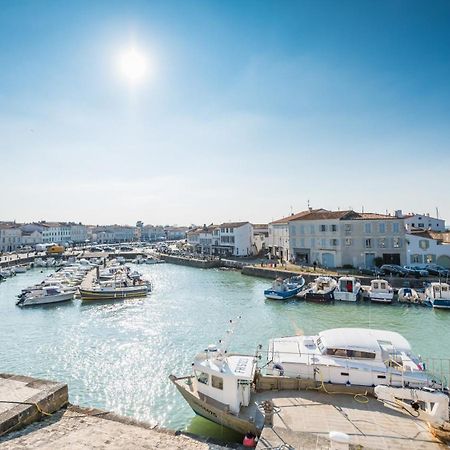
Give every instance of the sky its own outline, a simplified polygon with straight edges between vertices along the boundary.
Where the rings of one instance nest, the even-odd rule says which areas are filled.
[[[450,220],[450,8],[448,0],[418,1],[408,0],[212,1],[118,1],[0,0],[0,220],[75,220],[90,224],[132,224],[141,219],[146,223],[183,225],[242,220],[263,223],[306,209],[308,203],[315,208],[431,213]],[[121,56],[133,47],[145,61],[145,75],[135,83],[125,76],[120,66]]]

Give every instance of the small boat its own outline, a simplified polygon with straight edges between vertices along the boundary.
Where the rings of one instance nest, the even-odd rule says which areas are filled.
[[[165,263],[165,261],[164,260],[149,256],[148,256],[145,261],[146,264],[156,264]]]
[[[264,291],[265,297],[269,299],[278,300],[288,299],[296,296],[300,292],[304,285],[305,281],[303,277],[299,276],[295,276],[284,280],[281,278],[277,278],[273,283],[271,288]]]
[[[432,282],[426,287],[425,292],[425,300],[428,304],[434,308],[450,309],[450,287],[448,283]]]
[[[349,276],[343,276],[338,279],[337,287],[333,294],[335,299],[335,300],[346,301],[356,301],[360,298],[361,294],[361,283],[355,277]]]
[[[18,265],[16,266],[15,267],[15,273],[26,273],[29,268],[30,268],[29,265]]]
[[[310,284],[306,290],[300,292],[297,296],[311,302],[322,303],[328,303],[334,301],[334,292],[337,286],[337,282],[334,278],[326,276],[319,276]]]
[[[32,291],[20,298],[16,305],[23,307],[51,304],[64,302],[73,300],[76,292],[75,290],[65,291],[55,285],[50,287],[44,287],[43,289]]]
[[[0,269],[0,275],[4,278],[8,278],[13,276],[17,274],[16,273],[13,267],[9,268]]]
[[[79,290],[82,301],[108,300],[121,300],[129,298],[145,297],[149,293],[151,289],[149,285],[125,286],[116,283],[110,286],[97,286],[90,289],[84,289],[80,288]]]
[[[393,299],[394,295],[393,289],[386,280],[380,279],[371,280],[371,284],[369,288],[369,298],[371,302],[382,303],[391,303]]]
[[[417,291],[411,288],[407,287],[398,290],[397,296],[400,303],[406,303],[419,304],[423,302],[423,299],[422,299]]]

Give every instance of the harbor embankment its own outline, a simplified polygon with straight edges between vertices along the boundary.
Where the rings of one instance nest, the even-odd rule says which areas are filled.
[[[238,448],[238,445],[222,445],[214,440],[197,437],[187,433],[173,431],[156,427],[146,423],[98,409],[80,407],[68,404],[68,384],[9,374],[0,374],[0,449],[56,449],[107,449],[111,448],[138,449],[158,448],[164,450],[221,450],[227,448]]]

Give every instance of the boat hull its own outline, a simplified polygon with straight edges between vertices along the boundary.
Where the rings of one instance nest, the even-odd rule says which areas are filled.
[[[320,303],[330,303],[334,302],[334,294],[333,292],[321,293],[307,292],[304,297],[305,300],[309,302]]]
[[[393,294],[383,294],[377,293],[379,294],[374,294],[370,293],[369,298],[371,302],[378,303],[383,303],[387,304],[392,303],[393,298]]]
[[[239,433],[244,434],[251,432],[256,435],[260,435],[261,430],[258,430],[255,423],[225,411],[201,399],[196,395],[195,391],[190,389],[189,384],[189,380],[191,380],[190,386],[192,386],[192,377],[177,378],[171,374],[170,379],[175,385],[177,389],[195,413],[200,416],[214,422],[219,425],[224,426]]]
[[[428,300],[431,304],[433,308],[444,309],[450,309],[450,299],[428,299]]]
[[[22,302],[18,301],[17,305],[21,307],[27,307],[52,304],[65,302],[72,301],[74,298],[75,292],[66,293],[52,296],[45,297],[45,296],[41,297],[37,297],[30,299],[26,299]]]
[[[350,292],[334,291],[334,299],[337,301],[342,301],[355,302],[359,299],[360,295],[359,291],[355,293],[354,292]]]
[[[113,300],[121,300],[129,298],[135,298],[148,296],[149,288],[123,288],[125,289],[107,290],[109,291],[92,290],[80,289],[80,296],[83,301]]]
[[[269,289],[264,291],[264,294],[267,299],[278,300],[282,300],[289,299],[294,297],[300,292],[301,288],[296,288],[291,290],[283,292],[275,291],[277,290]]]

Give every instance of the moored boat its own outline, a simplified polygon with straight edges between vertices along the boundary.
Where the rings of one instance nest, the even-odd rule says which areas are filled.
[[[399,302],[402,303],[419,304],[423,303],[423,299],[415,289],[407,287],[405,287],[398,290],[397,297]]]
[[[360,298],[361,294],[361,283],[355,277],[349,276],[339,277],[338,281],[337,286],[334,292],[334,296],[335,300],[346,301],[356,301]]]
[[[51,286],[49,287],[44,287],[43,289],[29,292],[19,299],[19,300],[16,304],[21,307],[25,307],[32,306],[53,304],[58,303],[65,302],[73,300],[76,292],[75,290],[65,291],[60,288],[56,286]]]
[[[295,276],[284,280],[281,278],[277,278],[272,285],[270,289],[266,289],[264,292],[265,297],[269,299],[278,300],[288,299],[296,296],[300,292],[304,285],[305,281],[303,277],[299,276]]]
[[[448,283],[432,282],[426,287],[425,292],[425,301],[429,304],[434,308],[446,309],[450,309],[450,287]]]
[[[334,278],[326,276],[318,276],[313,282],[309,284],[308,288],[300,292],[297,296],[311,302],[320,303],[329,303],[334,301],[334,292],[337,286],[337,282]]]
[[[371,280],[371,284],[369,290],[369,298],[371,302],[382,303],[391,303],[393,299],[394,295],[393,289],[386,280],[380,279]]]

